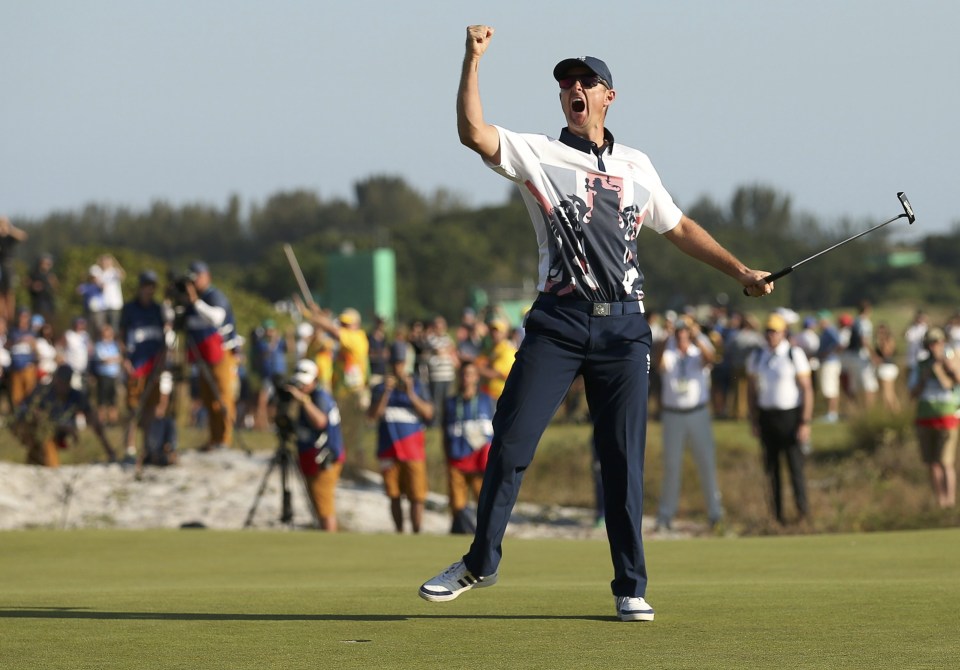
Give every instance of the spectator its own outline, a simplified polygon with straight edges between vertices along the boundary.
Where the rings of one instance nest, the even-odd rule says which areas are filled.
[[[50,384],[37,387],[18,408],[15,421],[14,432],[28,450],[27,459],[28,464],[57,468],[60,464],[59,450],[67,448],[69,437],[78,438],[77,421],[81,415],[100,440],[110,462],[116,461],[116,454],[109,442],[95,413],[91,411],[87,397],[71,385],[75,372],[67,365],[61,365],[57,369]]]
[[[27,239],[27,233],[12,224],[6,216],[0,216],[0,317],[8,320],[14,317],[15,311],[15,290],[17,282],[13,262],[13,258],[17,245]]]
[[[10,363],[6,373],[8,390],[10,395],[11,408],[16,409],[33,391],[38,381],[36,341],[30,326],[31,316],[26,308],[22,307],[17,310],[14,326],[7,332],[6,347],[10,356]]]
[[[781,456],[786,455],[796,505],[800,518],[805,519],[809,513],[804,469],[805,449],[810,439],[810,424],[813,408],[813,396],[809,364],[805,355],[799,347],[791,346],[786,337],[787,324],[781,315],[771,314],[766,323],[765,346],[752,355],[747,362],[750,385],[751,418],[754,435],[760,438],[764,455],[764,467],[768,479],[773,511],[778,522],[785,523],[781,487]]]
[[[238,382],[237,365],[234,349],[238,344],[236,324],[231,304],[222,291],[212,285],[209,268],[204,261],[194,261],[189,268],[189,280],[186,284],[187,303],[185,317],[186,334],[189,348],[188,361],[199,366],[198,388],[201,401],[209,416],[209,441],[202,449],[209,450],[232,446],[236,412],[236,395]]]
[[[818,375],[819,388],[826,404],[826,411],[821,420],[826,423],[836,423],[839,419],[839,409],[841,389],[842,364],[840,358],[842,347],[839,330],[832,324],[832,315],[828,310],[818,311],[818,322],[820,330],[819,344],[816,357],[819,362]]]
[[[97,263],[91,268],[102,291],[102,308],[106,322],[110,323],[115,333],[119,328],[120,315],[124,304],[122,292],[122,282],[126,275],[125,271],[116,259],[111,254],[103,254],[98,259]]]
[[[43,322],[36,331],[35,337],[37,358],[38,380],[39,383],[47,384],[52,380],[52,376],[58,365],[58,354],[56,349],[54,333],[52,324]],[[35,315],[35,318],[43,319],[39,315]]]
[[[95,332],[99,332],[100,327],[106,322],[103,297],[103,290],[98,278],[99,267],[94,265],[89,268],[86,280],[77,286],[76,291],[80,297],[83,308],[83,314]]]
[[[669,529],[678,510],[683,451],[688,443],[698,469],[709,522],[712,527],[721,521],[723,514],[716,472],[714,441],[709,407],[710,367],[714,354],[714,348],[695,321],[689,318],[682,317],[677,320],[672,341],[664,350],[659,365],[662,382],[661,416],[663,436],[663,480],[657,518],[658,528]]]
[[[156,299],[157,275],[151,269],[140,273],[137,291],[134,299],[126,303],[121,312],[119,338],[124,358],[122,364],[126,379],[126,404],[129,415],[124,434],[127,457],[136,455],[136,428],[146,431],[160,395],[155,385],[164,366],[167,350],[165,339],[166,321],[163,309]]]
[[[270,406],[275,398],[276,390],[275,385],[278,380],[285,380],[287,372],[287,346],[286,339],[282,337],[273,319],[267,319],[262,324],[261,328],[262,334],[258,334],[255,344],[257,353],[254,359],[259,363],[257,372],[261,380],[260,389],[258,395],[255,427],[260,430],[265,430],[272,421]]]
[[[112,425],[118,423],[117,388],[122,367],[122,356],[113,328],[108,322],[101,327],[99,340],[93,344],[94,363],[93,370],[95,376],[98,419],[104,425]]]
[[[927,354],[919,363],[909,384],[911,395],[917,402],[916,427],[922,460],[928,466],[931,485],[938,505],[942,508],[952,508],[956,502],[956,479],[955,462],[957,447],[960,405],[956,388],[960,385],[960,363],[953,349],[947,349],[945,332],[939,328],[931,328],[926,332],[923,342]]]
[[[150,416],[144,421],[145,425],[143,447],[137,458],[136,473],[137,478],[141,478],[144,465],[163,467],[175,465],[178,461],[178,435],[172,400],[174,382],[172,373],[165,371],[158,375],[156,403],[150,407]]]
[[[488,324],[491,341],[491,347],[488,355],[481,358],[479,362],[479,373],[484,382],[483,389],[494,401],[498,400],[503,391],[506,379],[515,361],[517,350],[509,336],[509,325],[503,319],[494,319]]]
[[[752,354],[765,345],[764,337],[759,331],[759,325],[755,317],[750,314],[740,314],[739,326],[732,334],[724,351],[730,354],[733,378],[731,390],[733,403],[732,416],[739,420],[747,419],[749,414],[749,376],[747,370],[747,361]]]
[[[73,387],[79,391],[87,393],[89,387],[87,377],[89,370],[89,363],[92,352],[93,344],[88,331],[88,324],[86,319],[82,317],[75,317],[72,321],[70,327],[63,333],[59,349],[60,357],[73,371]]]
[[[455,394],[445,399],[443,417],[443,443],[448,469],[449,504],[452,517],[451,533],[471,533],[475,530],[473,522],[465,515],[469,492],[473,493],[474,499],[478,500],[493,433],[492,420],[496,402],[488,395],[479,390],[480,375],[476,363],[462,362],[458,372],[458,388]]]
[[[369,347],[369,386],[371,387],[383,382],[387,373],[389,354],[389,347],[387,339],[386,324],[382,317],[376,316],[372,328],[367,336]]]
[[[340,413],[333,396],[318,384],[319,369],[315,362],[308,359],[298,361],[293,385],[288,387],[290,393],[300,405],[296,435],[300,469],[306,480],[312,503],[320,523],[321,530],[336,532],[338,528],[335,506],[335,490],[341,474],[346,455],[340,429]]]
[[[406,346],[395,343],[390,350],[390,371],[383,384],[374,387],[368,417],[378,422],[377,456],[396,531],[402,534],[404,526],[401,495],[409,500],[409,515],[413,532],[420,533],[427,490],[425,443],[425,426],[434,418],[434,408],[424,387],[416,378],[409,376],[406,370]]]
[[[846,351],[846,356],[849,361],[849,370],[851,387],[857,400],[866,408],[872,407],[875,402],[879,388],[874,361],[874,354],[872,350],[873,341],[872,306],[868,300],[861,300],[858,314],[851,325],[850,336]]]
[[[906,342],[906,355],[907,377],[909,380],[914,375],[917,364],[921,358],[921,354],[926,355],[926,351],[923,343],[923,339],[928,327],[928,319],[926,314],[921,310],[917,310],[911,323],[904,332],[904,338]]]
[[[344,309],[336,320],[314,303],[305,308],[305,316],[310,319],[315,328],[329,334],[333,338],[336,348],[333,357],[332,385],[334,395],[341,413],[341,428],[345,449],[355,458],[358,466],[363,468],[364,452],[361,445],[364,426],[364,415],[370,404],[369,389],[367,385],[369,358],[369,341],[362,327],[360,314],[355,308]]]
[[[876,375],[878,380],[880,395],[884,407],[888,412],[899,413],[901,408],[896,388],[896,381],[899,375],[899,369],[896,362],[897,343],[889,327],[883,322],[876,327],[873,355],[877,362],[876,369]]]
[[[52,322],[56,311],[56,294],[59,289],[59,282],[53,269],[54,263],[53,256],[48,253],[43,253],[38,258],[34,267],[28,275],[28,292],[30,296],[32,312],[43,316],[46,321]]]
[[[433,399],[436,416],[440,415],[445,398],[449,395],[456,376],[456,367],[455,346],[447,331],[447,323],[444,317],[437,315],[427,328],[426,339],[428,348],[427,363],[430,395]]]

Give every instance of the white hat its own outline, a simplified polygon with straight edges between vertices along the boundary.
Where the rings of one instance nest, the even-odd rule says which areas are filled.
[[[317,379],[319,372],[317,364],[309,359],[302,359],[297,364],[294,378],[298,385],[308,385],[312,383]]]
[[[314,329],[311,323],[303,322],[297,325],[297,336],[302,339],[307,339],[311,337],[314,333]]]

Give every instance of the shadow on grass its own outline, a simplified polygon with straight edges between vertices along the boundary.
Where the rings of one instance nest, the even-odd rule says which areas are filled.
[[[238,621],[263,622],[310,621],[383,622],[421,619],[524,620],[557,620],[618,621],[615,616],[558,615],[464,614],[272,614],[157,612],[121,612],[101,611],[67,607],[15,608],[0,608],[0,619],[40,619],[97,620],[198,621]]]

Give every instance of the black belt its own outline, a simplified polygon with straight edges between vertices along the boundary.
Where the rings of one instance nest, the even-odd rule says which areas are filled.
[[[568,309],[573,309],[594,316],[618,316],[644,313],[644,306],[642,301],[595,302],[562,297],[547,293],[540,293],[535,302],[545,306],[556,306]]]

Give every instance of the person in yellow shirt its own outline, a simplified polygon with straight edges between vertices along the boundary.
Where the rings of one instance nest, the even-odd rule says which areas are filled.
[[[509,336],[510,328],[506,321],[499,319],[495,319],[488,324],[492,345],[488,356],[480,358],[480,373],[484,381],[484,392],[496,401],[503,392],[505,381],[514,363],[517,350]]]

